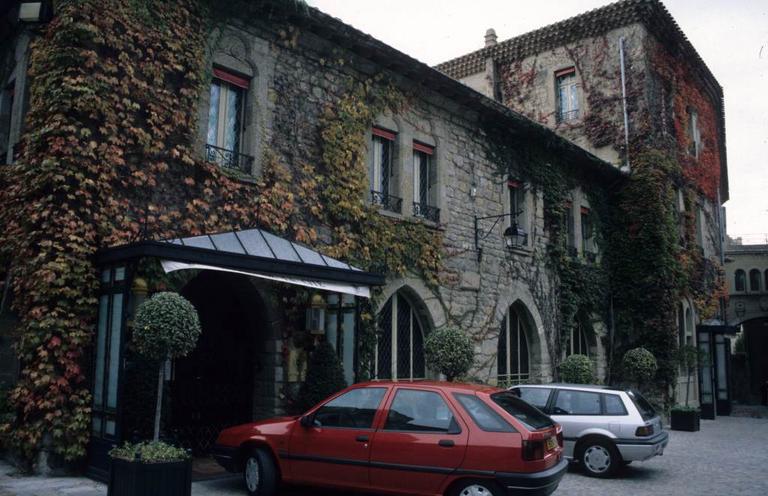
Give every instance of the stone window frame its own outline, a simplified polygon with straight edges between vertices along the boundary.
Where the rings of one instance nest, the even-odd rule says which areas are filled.
[[[701,130],[699,124],[699,115],[697,109],[691,106],[686,107],[687,119],[687,135],[690,142],[688,148],[688,154],[698,160],[701,154],[703,147],[703,143],[701,135]]]
[[[747,288],[747,277],[746,272],[742,269],[737,269],[734,273],[734,292],[746,292]]]

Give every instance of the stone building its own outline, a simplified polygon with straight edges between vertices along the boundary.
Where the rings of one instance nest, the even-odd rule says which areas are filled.
[[[734,325],[741,326],[743,349],[733,350],[743,353],[746,360],[745,368],[747,383],[742,400],[757,402],[761,395],[761,388],[768,380],[768,367],[765,360],[766,352],[768,352],[768,320],[768,245],[743,245],[730,240],[725,249],[725,265],[728,290],[727,321]]]
[[[199,311],[204,330],[195,353],[166,364],[169,399],[164,428],[198,453],[205,453],[220,427],[286,411],[305,373],[306,356],[318,339],[328,340],[336,349],[348,380],[437,378],[424,359],[424,340],[434,328],[456,326],[472,337],[477,357],[470,379],[499,384],[552,381],[567,354],[592,356],[599,381],[608,380],[611,333],[608,274],[603,267],[608,248],[600,219],[608,217],[614,192],[629,179],[621,146],[591,147],[574,137],[585,127],[575,122],[566,125],[512,103],[512,74],[533,74],[532,108],[551,98],[548,81],[568,60],[552,56],[545,71],[538,72],[497,55],[513,42],[490,43],[484,51],[434,69],[315,9],[293,9],[290,2],[255,2],[246,17],[229,13],[206,24],[195,0],[168,2],[147,13],[134,2],[110,0],[108,10],[91,1],[53,13],[49,23],[13,24],[2,83],[15,97],[2,99],[0,115],[12,116],[3,144],[8,163],[2,176],[5,205],[2,262],[6,307],[16,310],[16,334],[32,333],[42,310],[58,309],[54,293],[73,272],[86,274],[68,289],[89,296],[90,306],[72,303],[79,320],[56,322],[38,346],[69,346],[84,326],[94,335],[90,346],[70,345],[74,357],[66,370],[24,340],[19,352],[26,360],[18,385],[32,397],[48,398],[47,381],[32,380],[30,370],[40,362],[69,388],[59,408],[70,416],[82,411],[75,401],[84,389],[90,402],[90,467],[103,475],[107,448],[147,429],[146,363],[130,349],[130,322],[136,307],[149,293],[171,287],[190,299]],[[717,254],[717,201],[693,192],[696,210],[704,252]],[[42,196],[34,185],[47,180],[75,183],[95,196],[73,206],[54,195]],[[74,43],[82,60],[60,72],[40,72]],[[706,151],[724,159],[721,116],[716,113],[718,135],[700,135]],[[651,43],[651,33],[639,22],[619,26],[635,43]],[[42,230],[31,206],[73,221]],[[61,435],[50,448],[71,457],[81,441]],[[631,47],[633,73],[652,70],[638,45]],[[39,432],[40,423],[18,420],[16,432]],[[26,419],[46,418],[46,407],[36,403]],[[714,92],[721,91],[701,62],[695,62]],[[637,98],[632,118],[648,111]],[[44,173],[52,162],[58,167],[52,179]],[[87,374],[67,373],[80,362]],[[456,80],[479,83],[480,93]],[[622,2],[620,11],[630,11],[637,2]],[[676,27],[670,32],[691,51]],[[154,46],[164,45],[164,58],[155,56]],[[62,152],[58,139],[75,144]],[[614,20],[615,5],[603,17]],[[712,120],[712,108],[698,112]],[[41,126],[50,119],[62,126]]]
[[[681,170],[669,177],[675,184],[674,203],[680,223],[681,249],[698,252],[711,267],[722,266],[723,228],[721,206],[728,198],[728,185],[722,88],[662,3],[655,0],[617,2],[501,42],[491,28],[486,34],[484,48],[438,65],[437,69],[537,122],[631,175],[634,159],[647,150],[663,150],[676,158]],[[702,315],[689,295],[677,304],[679,344],[695,344],[695,325],[716,315]],[[680,388],[685,388],[685,379],[681,376]]]

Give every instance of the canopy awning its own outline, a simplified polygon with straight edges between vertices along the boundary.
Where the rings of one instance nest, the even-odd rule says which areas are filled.
[[[159,257],[166,272],[194,269],[212,270],[242,274],[253,277],[365,297],[370,297],[370,287],[385,284],[382,275],[362,271],[344,262],[324,255],[306,246],[275,235],[261,229],[253,229],[159,241],[145,241],[108,248],[97,253],[96,262],[100,264],[116,263],[143,257]]]

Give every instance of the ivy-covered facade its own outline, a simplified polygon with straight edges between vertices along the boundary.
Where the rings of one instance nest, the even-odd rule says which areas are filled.
[[[444,63],[436,68],[549,128],[625,172],[629,179],[610,197],[611,211],[603,232],[608,245],[609,271],[615,333],[615,353],[640,344],[649,348],[660,362],[659,382],[677,387],[672,392],[684,397],[687,377],[678,373],[674,352],[679,346],[696,344],[696,326],[714,319],[724,321],[723,237],[722,205],[728,198],[728,187],[722,88],[660,0],[620,1],[500,43],[493,32],[487,33],[485,48]],[[690,395],[698,397],[698,383]]]
[[[1,77],[14,88],[13,152],[1,170],[0,257],[3,284],[3,315],[14,314],[1,343],[13,341],[21,364],[11,399],[17,418],[2,427],[3,441],[31,458],[42,450],[72,460],[94,452],[95,438],[109,444],[147,433],[157,369],[144,361],[131,346],[131,318],[136,305],[152,292],[173,289],[196,304],[204,327],[197,349],[188,358],[168,363],[164,432],[201,453],[221,426],[292,410],[309,355],[318,339],[332,342],[349,382],[373,379],[412,379],[437,377],[424,363],[423,338],[436,328],[455,325],[472,337],[477,357],[469,379],[499,384],[558,379],[558,364],[569,354],[590,355],[600,380],[610,381],[613,332],[641,317],[614,313],[624,255],[615,213],[622,208],[632,215],[666,215],[665,209],[631,213],[634,177],[533,120],[333,18],[298,2],[242,1],[223,11],[204,0],[53,2],[53,17],[43,24],[14,26],[9,36],[18,48]],[[308,278],[315,258],[328,274],[347,264],[372,277],[370,298],[326,287],[309,290],[284,273],[291,266]],[[217,411],[221,416],[185,418],[188,411]],[[651,250],[650,261],[680,253]],[[196,258],[215,251],[219,265]]]

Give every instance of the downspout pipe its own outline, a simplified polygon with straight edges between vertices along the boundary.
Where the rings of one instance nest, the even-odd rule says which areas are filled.
[[[622,99],[625,147],[625,165],[628,171],[630,169],[629,146],[629,125],[627,105],[626,79],[625,66],[625,52],[624,47],[625,39],[622,35],[619,40],[620,69],[621,79]]]

